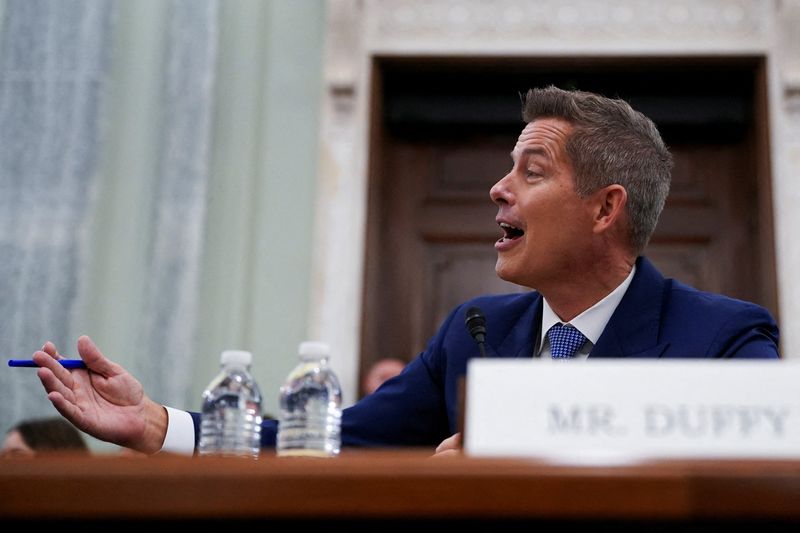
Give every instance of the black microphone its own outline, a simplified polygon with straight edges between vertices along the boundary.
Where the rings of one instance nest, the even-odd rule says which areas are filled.
[[[480,357],[485,357],[485,349],[484,345],[486,332],[486,320],[480,308],[473,306],[466,311],[465,318],[465,324],[470,334],[474,339],[477,344],[479,349]]]

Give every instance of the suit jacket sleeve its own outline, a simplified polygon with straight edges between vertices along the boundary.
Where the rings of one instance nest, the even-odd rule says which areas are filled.
[[[709,347],[706,357],[762,359],[779,359],[778,346],[779,335],[776,323],[765,309],[751,304],[746,307],[728,319],[721,327]]]
[[[359,446],[436,446],[452,433],[445,398],[445,384],[447,372],[447,358],[445,340],[457,314],[455,309],[428,344],[426,350],[410,363],[401,374],[388,381],[375,392],[343,412],[342,431],[342,445]]]

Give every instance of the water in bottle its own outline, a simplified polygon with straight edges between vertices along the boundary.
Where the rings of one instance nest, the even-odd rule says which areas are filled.
[[[257,457],[260,449],[261,415],[262,396],[258,386],[248,370],[252,360],[252,353],[244,351],[228,350],[221,353],[221,371],[211,382],[203,394],[200,436],[198,452],[202,455],[214,454],[240,456]]]
[[[328,365],[330,349],[326,343],[308,341],[300,344],[299,352],[300,362],[291,372],[280,391],[280,412],[277,442],[277,454],[281,456],[294,456],[298,455],[331,457],[339,454],[341,443],[341,390],[337,377]]]

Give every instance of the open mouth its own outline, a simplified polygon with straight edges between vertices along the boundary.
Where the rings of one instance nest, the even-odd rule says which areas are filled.
[[[504,240],[514,240],[519,238],[524,235],[524,231],[521,229],[506,223],[500,221],[499,226],[503,230],[504,234],[502,238]]]

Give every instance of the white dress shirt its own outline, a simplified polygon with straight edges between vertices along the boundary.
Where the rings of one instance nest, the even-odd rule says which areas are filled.
[[[533,355],[544,360],[552,360],[549,340],[546,334],[552,326],[558,323],[569,324],[582,333],[588,339],[578,350],[572,359],[586,359],[599,338],[627,290],[636,271],[635,264],[626,279],[609,294],[569,322],[563,322],[552,309],[545,298],[543,298],[543,312],[539,338]]]
[[[180,454],[191,455],[194,453],[195,432],[194,425],[191,415],[185,411],[179,410],[165,406],[168,414],[168,420],[167,431],[164,442],[160,451]]]

